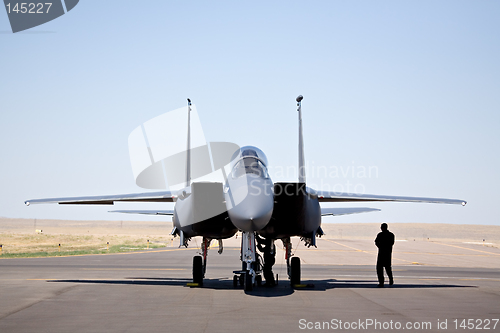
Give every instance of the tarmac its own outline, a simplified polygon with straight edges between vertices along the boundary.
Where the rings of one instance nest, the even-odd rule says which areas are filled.
[[[401,241],[396,243],[393,256],[395,285],[378,288],[375,270],[376,252],[373,241],[340,239],[319,239],[317,248],[307,249],[293,241],[295,255],[301,258],[303,285],[310,285],[304,288],[290,288],[282,250],[278,251],[274,272],[279,278],[279,284],[274,288],[256,287],[250,293],[232,286],[233,271],[242,267],[239,258],[239,240],[232,239],[225,243],[224,252],[219,256],[216,245],[209,251],[208,266],[203,287],[190,287],[192,257],[198,253],[195,241],[189,249],[173,247],[128,253],[45,258],[0,259],[0,332],[238,332],[298,332],[318,330],[355,331],[417,331],[436,332],[487,329],[500,332],[500,249],[472,243],[453,242]]]

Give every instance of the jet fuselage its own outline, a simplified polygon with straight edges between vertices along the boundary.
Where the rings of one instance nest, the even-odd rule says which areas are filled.
[[[220,183],[195,183],[179,192],[175,207],[174,226],[179,230],[183,230],[185,237],[201,236],[220,239],[232,237],[237,230],[257,233],[265,237],[275,239],[296,236],[313,237],[320,225],[321,215],[319,203],[316,195],[310,193],[303,183],[273,183],[267,171],[267,159],[264,153],[256,147],[247,146],[239,149],[235,154],[230,166],[230,171],[224,185]]]

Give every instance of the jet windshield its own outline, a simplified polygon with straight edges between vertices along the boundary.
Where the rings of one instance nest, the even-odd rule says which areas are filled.
[[[238,162],[233,169],[233,178],[237,178],[242,176],[246,174],[254,174],[264,178],[268,178],[267,170],[263,163],[256,158],[252,157],[245,157]]]

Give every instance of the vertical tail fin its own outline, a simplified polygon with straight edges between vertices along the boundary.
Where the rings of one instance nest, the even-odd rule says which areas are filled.
[[[187,139],[186,160],[186,187],[190,186],[191,176],[191,162],[190,141],[190,119],[191,105],[191,101],[188,97],[187,102],[188,100],[188,114],[187,135]]]
[[[297,108],[298,113],[299,127],[299,179],[299,183],[306,183],[305,168],[304,155],[303,138],[302,127],[301,106],[301,102],[304,96],[300,95],[296,98],[298,110]]]

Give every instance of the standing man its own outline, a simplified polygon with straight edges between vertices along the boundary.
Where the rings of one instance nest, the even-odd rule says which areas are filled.
[[[376,265],[378,279],[379,283],[377,287],[382,288],[384,285],[384,267],[389,278],[389,286],[394,284],[391,266],[392,256],[392,248],[394,244],[395,238],[394,234],[388,230],[388,225],[385,223],[381,223],[381,232],[376,236],[375,243],[378,248],[377,267]]]

